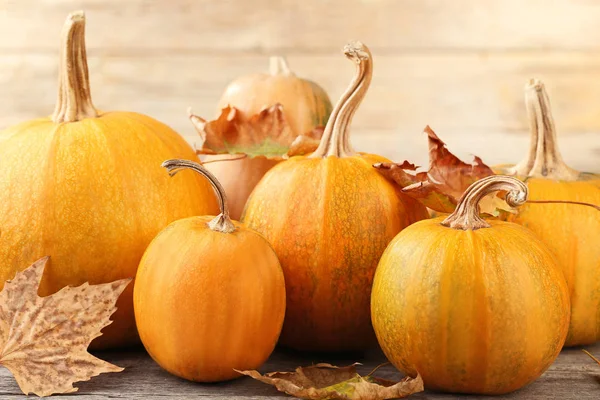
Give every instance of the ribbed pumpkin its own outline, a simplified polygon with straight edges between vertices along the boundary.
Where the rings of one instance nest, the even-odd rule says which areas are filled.
[[[247,203],[243,220],[250,227],[263,234],[272,244],[278,256],[285,274],[287,294],[287,312],[280,341],[283,345],[302,350],[329,351],[362,350],[375,340],[370,321],[369,304],[372,280],[378,260],[390,240],[402,229],[414,222],[428,217],[426,207],[398,191],[371,166],[376,162],[390,162],[381,156],[354,152],[349,141],[349,127],[352,117],[369,86],[372,74],[372,58],[368,48],[360,42],[353,42],[344,47],[344,53],[357,67],[356,76],[334,109],[325,129],[319,148],[312,155],[293,157],[270,170],[258,184]]]
[[[268,74],[262,73],[240,77],[228,85],[218,104],[218,113],[223,107],[232,106],[248,116],[256,114],[268,107],[278,104],[282,105],[285,118],[296,136],[308,133],[315,128],[326,124],[332,109],[331,102],[326,92],[316,83],[296,76],[290,69],[285,59],[274,55],[270,60],[270,70]],[[268,170],[282,160],[278,159],[269,159],[263,156],[233,160],[240,155],[209,155],[204,158],[204,161],[227,160],[227,162],[206,163],[206,167],[217,177],[225,189],[229,200],[232,218],[239,219],[249,196],[256,185]]]
[[[181,177],[178,185],[170,185],[160,165],[165,159],[175,157],[195,159],[194,151],[178,134],[163,124],[145,115],[127,112],[97,112],[91,101],[84,38],[85,18],[81,11],[67,17],[62,39],[58,104],[52,117],[36,119],[16,125],[0,133],[0,284],[41,257],[51,256],[40,287],[40,295],[48,295],[67,285],[98,284],[134,276],[141,257],[147,245],[160,230],[174,220],[193,215],[212,212],[218,208],[209,184],[194,176]],[[97,348],[129,344],[137,340],[130,285],[119,299],[118,310],[113,317],[114,323],[105,329],[103,336],[92,343]]]
[[[169,160],[163,164],[172,175],[184,168],[189,168],[205,176],[214,186],[220,200],[221,214],[216,217],[200,216],[183,219],[172,223],[154,239],[143,256],[137,273],[134,294],[135,313],[141,340],[151,356],[167,371],[189,380],[205,382],[228,380],[240,376],[234,370],[258,369],[274,349],[283,323],[286,299],[284,277],[276,255],[269,243],[259,234],[239,223],[230,221],[225,192],[214,176],[199,164],[182,160]]]
[[[485,195],[498,190],[508,190],[507,202],[513,206],[522,204],[527,195],[526,186],[515,178],[498,175],[476,181],[463,195],[455,212],[445,219],[439,218],[419,222],[402,231],[390,244],[381,258],[374,279],[371,308],[374,328],[379,342],[388,359],[400,370],[411,375],[420,373],[427,388],[458,393],[499,394],[514,391],[533,381],[545,371],[559,354],[567,333],[569,320],[569,302],[568,287],[553,254],[532,232],[517,224],[501,221],[485,221],[478,216],[478,203]]]
[[[530,199],[534,201],[556,201],[558,204],[525,204],[518,213],[509,215],[508,220],[522,225],[530,229],[543,240],[555,254],[563,271],[570,289],[571,301],[571,323],[565,346],[590,344],[600,340],[600,212],[592,207],[578,204],[566,204],[561,202],[576,202],[592,204],[600,207],[600,175],[578,172],[568,167],[563,160],[558,148],[554,123],[551,113],[550,103],[543,84],[538,80],[531,80],[526,87],[526,101],[531,131],[531,146],[528,156],[520,163],[513,167],[497,167],[500,172],[511,174],[526,180],[530,191]]]

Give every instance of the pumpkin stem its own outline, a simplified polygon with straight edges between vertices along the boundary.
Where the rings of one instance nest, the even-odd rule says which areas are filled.
[[[363,99],[369,87],[371,81],[373,68],[372,56],[367,46],[357,41],[346,44],[343,51],[347,58],[356,63],[357,67],[355,76],[351,83],[336,105],[331,114],[323,133],[319,146],[309,158],[320,158],[329,156],[344,157],[348,157],[355,154],[349,140],[349,126],[353,116],[359,105]]]
[[[85,41],[85,15],[83,11],[72,12],[67,18],[61,36],[61,42],[59,68],[59,88],[57,102],[52,118],[54,123],[73,122],[88,118],[93,118],[99,116],[92,102],[90,90]]]
[[[479,216],[479,202],[487,195],[501,190],[508,191],[505,200],[511,207],[516,207],[525,203],[528,195],[528,190],[526,184],[516,178],[504,175],[494,175],[479,180],[470,185],[468,189],[462,195],[454,212],[447,217],[441,224],[454,229],[467,230],[474,230],[491,227],[488,223]]]
[[[272,75],[283,75],[290,76],[294,75],[289,66],[285,58],[281,56],[271,56],[269,60],[269,73]]]
[[[562,157],[558,148],[555,126],[551,111],[550,102],[543,83],[537,79],[531,79],[525,88],[525,99],[529,120],[531,135],[531,142],[528,156],[513,168],[511,172],[519,176],[540,177],[557,180],[570,181],[577,180],[581,173],[567,166]]]
[[[187,160],[177,159],[171,159],[163,162],[161,166],[167,169],[170,176],[173,176],[180,171],[184,169],[191,169],[205,177],[211,184],[218,198],[221,213],[207,224],[211,230],[224,233],[232,233],[236,228],[229,216],[229,212],[225,190],[216,177],[203,166],[199,163]]]

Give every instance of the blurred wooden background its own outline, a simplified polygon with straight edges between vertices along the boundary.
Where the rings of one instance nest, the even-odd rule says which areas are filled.
[[[375,72],[371,90],[355,118],[353,139],[356,149],[385,155],[399,161],[406,158],[422,164],[426,161],[426,143],[421,129],[428,123],[460,156],[479,155],[490,164],[517,161],[525,154],[528,143],[522,88],[530,76],[545,80],[553,105],[563,153],[573,167],[600,172],[600,0],[304,0],[0,0],[0,127],[52,112],[55,99],[59,34],[67,13],[79,9],[86,10],[88,55],[94,102],[99,109],[142,111],[172,126],[192,143],[199,141],[186,117],[186,108],[191,105],[196,113],[210,118],[216,115],[215,104],[227,82],[242,74],[266,70],[269,54],[284,54],[297,74],[315,80],[328,90],[333,101],[339,98],[355,69],[341,54],[340,49],[349,39],[358,39],[370,46],[374,55]]]

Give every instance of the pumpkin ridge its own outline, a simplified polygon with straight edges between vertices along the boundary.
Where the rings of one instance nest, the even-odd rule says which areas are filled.
[[[57,150],[60,146],[61,134],[60,136],[61,125],[54,124],[51,132],[49,136],[50,140],[45,159],[47,164],[41,170],[44,175],[40,194],[41,199],[40,222],[49,216],[53,219],[56,219],[55,199],[56,161]],[[41,246],[48,255],[53,256],[55,252],[55,248],[51,233],[47,224],[41,223],[40,230],[40,239]],[[40,282],[39,290],[39,294],[43,296],[51,294],[57,290],[54,283],[50,281],[50,276],[49,271],[53,263],[51,259],[45,269]],[[25,262],[23,265],[27,265],[30,260],[21,260]],[[34,257],[40,257],[44,255],[35,254]]]
[[[471,355],[471,362],[473,366],[473,371],[479,386],[476,390],[483,391],[487,386],[488,377],[489,371],[487,367],[488,363],[488,355],[490,351],[491,334],[489,314],[488,291],[487,282],[485,278],[488,274],[482,259],[484,249],[480,242],[482,238],[475,231],[465,231],[470,243],[470,252],[473,258],[472,262],[474,267],[475,279],[474,285],[475,289],[472,292],[474,299],[473,303],[476,309],[474,320],[478,322],[478,326],[484,330],[485,334],[476,334],[475,337],[477,350]]]

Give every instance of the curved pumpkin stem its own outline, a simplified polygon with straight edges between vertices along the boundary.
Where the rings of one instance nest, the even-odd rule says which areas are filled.
[[[269,60],[269,73],[272,75],[284,75],[289,76],[294,75],[289,66],[285,58],[281,56],[271,56]]]
[[[446,218],[441,224],[454,229],[467,230],[474,230],[491,227],[488,223],[479,216],[479,203],[485,196],[497,191],[503,190],[508,191],[505,200],[512,207],[516,207],[525,203],[528,195],[528,190],[526,184],[519,180],[513,177],[502,175],[496,175],[477,180],[463,194],[455,211]]]
[[[207,224],[211,230],[224,233],[231,233],[236,229],[229,216],[229,212],[225,190],[216,177],[203,166],[199,163],[187,160],[177,159],[171,159],[163,162],[161,166],[167,169],[170,176],[173,176],[180,171],[184,169],[191,169],[205,177],[211,184],[217,196],[219,203],[221,213]]]
[[[515,166],[511,172],[517,175],[568,181],[578,180],[579,172],[567,166],[562,157],[558,148],[555,125],[551,112],[550,102],[543,83],[537,79],[531,79],[525,88],[525,99],[529,120],[531,135],[531,142],[528,156],[521,162]]]
[[[349,126],[353,116],[364,97],[369,87],[372,77],[373,67],[372,56],[368,47],[360,42],[356,41],[347,44],[343,51],[347,58],[356,63],[357,67],[355,76],[351,83],[336,105],[331,114],[324,131],[319,146],[309,158],[317,158],[330,156],[343,157],[348,157],[355,154],[349,140]]]
[[[99,116],[92,102],[90,90],[85,41],[85,16],[83,11],[78,11],[70,14],[67,18],[61,36],[60,60],[59,65],[59,89],[57,103],[52,118],[54,123],[73,122],[88,118],[93,118]]]

